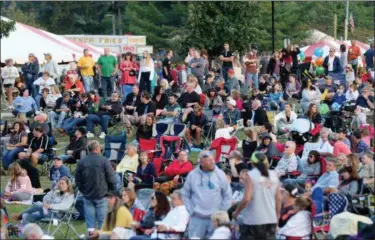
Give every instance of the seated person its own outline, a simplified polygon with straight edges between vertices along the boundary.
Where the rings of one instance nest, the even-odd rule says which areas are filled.
[[[362,139],[362,135],[360,130],[359,129],[355,129],[352,134],[353,138],[353,142],[356,147],[356,152],[354,152],[360,155],[360,157],[363,153],[367,152],[371,152],[371,150],[370,146],[365,143]]]
[[[71,163],[76,163],[78,159],[81,159],[82,155],[81,155],[84,150],[86,154],[87,148],[87,144],[86,129],[83,127],[79,127],[75,132],[74,137],[71,138],[69,144],[66,149],[66,154],[64,155],[60,155],[59,157],[64,163],[68,163],[73,164]]]
[[[104,104],[99,106],[99,112],[96,114],[89,114],[86,119],[87,127],[87,136],[88,138],[92,138],[95,136],[91,133],[93,132],[94,124],[98,124],[99,123],[101,127],[101,132],[99,136],[99,138],[104,139],[107,133],[108,126],[111,118],[121,113],[122,111],[122,106],[120,100],[119,102],[119,97],[118,93],[114,92],[115,93],[112,93],[111,99]]]
[[[186,92],[184,92],[178,100],[178,102],[182,109],[186,108],[190,108],[197,104],[199,104],[200,100],[200,96],[194,90],[194,85],[191,83],[187,83],[186,88]]]
[[[338,87],[337,85],[333,83],[333,80],[331,76],[325,76],[324,79],[325,79],[325,83],[321,85],[319,85],[319,89],[322,94],[322,96],[326,94],[326,95],[325,99],[324,99],[327,104],[331,105],[333,99],[337,91]]]
[[[286,101],[287,100],[291,98],[298,99],[300,99],[300,93],[302,89],[301,88],[301,83],[297,80],[296,79],[296,75],[292,74],[289,75],[289,80],[286,84],[284,97]]]
[[[241,119],[241,113],[236,107],[236,101],[230,98],[228,98],[226,102],[226,104],[227,108],[224,110],[223,114],[223,118],[227,126],[232,126],[237,124],[237,121]]]
[[[13,127],[9,135],[9,140],[7,144],[2,148],[2,165],[3,169],[7,170],[10,164],[15,161],[19,153],[23,151],[27,144],[28,137],[24,127],[24,123],[18,121],[13,124]]]
[[[237,127],[237,125],[230,126],[226,125],[222,116],[220,114],[219,116],[216,120],[216,126],[215,139],[223,137],[228,139],[231,138],[232,138],[232,133]]]
[[[156,122],[161,123],[171,124],[176,122],[177,121],[178,121],[181,111],[181,107],[180,106],[177,102],[177,95],[173,94],[172,93],[169,97],[169,101],[167,105],[164,108],[160,115],[160,119]]]
[[[266,75],[262,74],[261,76],[260,74],[259,81],[259,93],[263,95],[267,95],[269,91],[270,91],[272,86],[271,86],[269,82],[266,78]]]
[[[62,97],[58,98],[52,112],[51,110],[48,114],[48,119],[51,124],[52,129],[59,128],[61,128],[62,125],[64,120],[68,115],[72,106],[72,100],[69,92],[64,92]],[[57,123],[56,119],[58,119]]]
[[[374,96],[372,96],[370,95],[370,91],[368,87],[364,87],[361,91],[361,95],[357,98],[356,103],[356,105],[362,108],[364,108],[372,110],[374,109]]]
[[[117,166],[116,171],[116,172],[123,173],[127,171],[130,171],[135,173],[137,171],[138,161],[137,146],[131,143],[128,143],[126,147],[126,154]]]
[[[38,127],[42,129],[44,134],[48,135],[50,138],[52,135],[52,130],[48,122],[48,117],[46,113],[42,112],[38,112],[34,118],[34,122],[32,122],[29,126],[29,138],[30,140],[33,136],[32,137],[32,132],[34,128]]]
[[[153,128],[155,121],[155,117],[153,116],[148,115],[147,117],[146,115],[146,120],[144,124],[140,124],[137,129],[136,136],[137,141],[139,141],[140,138],[145,139],[151,139],[153,136]]]
[[[155,104],[157,110],[163,110],[166,105],[167,105],[168,101],[168,97],[165,93],[163,88],[160,86],[156,86],[154,90],[154,94],[152,98],[152,100]]]
[[[135,190],[130,188],[124,188],[123,192],[122,193],[122,199],[124,203],[125,207],[127,207],[130,212],[133,217],[136,209],[140,210],[145,211],[143,204],[137,199],[137,196]]]
[[[274,124],[276,127],[276,134],[279,135],[285,134],[288,133],[293,123],[293,121],[297,119],[297,115],[292,109],[291,105],[288,103],[287,102],[284,106],[284,111],[281,112],[276,115],[274,119]]]
[[[295,154],[296,145],[295,142],[290,141],[286,141],[284,149],[284,153],[281,159],[279,160],[275,169],[275,170],[280,178],[281,177],[285,176],[289,173],[297,170],[298,164],[298,160],[296,155]]]
[[[141,104],[139,89],[138,85],[133,85],[132,90],[132,92],[126,96],[125,100],[122,104],[124,108],[123,116],[124,115],[133,115],[136,108],[138,106]]]
[[[215,88],[211,88],[207,94],[207,97],[209,101],[209,109],[212,110],[213,110],[213,115],[218,115],[221,111],[221,110],[224,105],[224,104],[221,97],[217,94],[217,92]]]
[[[319,126],[321,125],[322,121],[322,117],[320,113],[319,112],[318,105],[314,104],[316,103],[311,103],[308,108],[307,112],[306,113],[306,118],[311,121],[314,125],[314,128],[309,132],[314,136],[316,136],[319,132]]]
[[[79,79],[79,78],[78,74],[69,74],[69,80],[66,84],[65,87],[65,91],[70,93],[71,97],[78,98],[78,97],[80,93],[84,93],[84,87],[82,83]]]
[[[232,181],[235,182],[239,182],[240,174],[240,172],[244,169],[248,170],[248,166],[243,160],[243,156],[241,152],[237,150],[235,150],[231,152],[229,156],[229,163],[232,175]]]
[[[175,190],[171,196],[171,204],[173,208],[169,211],[165,217],[157,227],[157,232],[179,232],[177,233],[185,232],[190,217],[183,202],[182,197],[180,190]],[[150,237],[153,239],[178,239],[180,238],[179,234],[167,234],[159,233],[158,235],[154,234]]]
[[[162,221],[167,215],[170,210],[170,204],[166,195],[159,191],[157,191],[151,196],[151,200],[150,207],[141,221],[141,222],[134,224],[133,227],[134,230],[143,230],[144,235],[149,236],[150,236],[153,231],[154,231],[155,223],[157,221]]]
[[[122,228],[130,228],[133,221],[132,215],[131,215],[129,211],[123,204],[120,198],[119,199],[116,195],[110,194],[108,197],[108,210],[104,219],[103,225],[102,225],[101,229],[90,234],[90,238],[92,238],[99,235],[99,239],[108,239],[112,235],[112,231],[117,227]]]
[[[356,101],[359,95],[359,93],[357,89],[357,85],[355,83],[351,83],[345,94],[346,100],[349,101]]]
[[[339,175],[336,169],[336,165],[337,163],[335,159],[333,158],[327,158],[326,161],[327,162],[326,167],[326,173],[325,173],[321,176],[320,176],[318,180],[311,190],[312,193],[316,188],[322,188],[324,192],[325,193],[329,193],[331,187],[332,188],[337,188],[339,185]]]
[[[136,170],[136,175],[130,175],[128,179],[129,183],[129,187],[133,188],[132,187],[132,185],[135,184],[136,189],[148,187],[152,187],[152,182],[153,184],[155,177],[156,179],[156,170],[154,165],[150,160],[147,152],[144,151],[140,153],[139,162],[139,163]]]
[[[70,209],[74,201],[74,190],[71,182],[69,178],[63,176],[58,182],[56,186],[55,190],[48,192],[43,198],[43,202],[38,202],[34,203],[31,207],[20,213],[16,214],[12,217],[15,220],[22,220],[22,224],[25,225],[31,222],[36,222],[42,219],[51,217],[52,210],[60,210],[62,211]]]
[[[333,104],[337,104],[340,108],[344,103],[345,102],[346,102],[345,90],[345,86],[341,84],[337,90],[336,93],[333,98],[332,102]]]
[[[349,155],[351,152],[350,147],[343,142],[344,141],[339,141],[338,138],[337,134],[332,132],[333,133],[329,133],[328,138],[329,143],[333,146],[333,154],[324,154],[328,156],[332,155],[335,157],[336,157],[341,153],[346,154],[344,155]]]
[[[49,94],[50,90],[47,88],[43,88],[41,94],[41,96],[39,106],[40,107],[39,110],[42,111],[48,111],[52,109],[53,108],[47,108],[47,103],[46,105],[47,98]]]
[[[365,152],[361,159],[362,163],[362,165],[359,170],[359,177],[362,178],[363,178],[363,185],[368,189],[364,191],[367,192],[369,190],[373,192],[375,191],[375,183],[374,179],[375,173],[374,161],[374,157],[373,153],[369,152]]]
[[[34,115],[37,110],[37,106],[35,101],[34,98],[29,95],[29,90],[27,89],[23,89],[20,91],[20,95],[16,97],[13,103],[14,110],[12,112],[14,116],[18,116],[20,114],[24,114],[27,116],[25,117],[30,117]]]
[[[35,191],[31,184],[30,178],[28,176],[25,170],[16,162],[9,165],[8,175],[11,177],[7,183],[3,192],[1,192],[1,198],[6,199],[9,201],[26,201],[31,199],[32,195]]]
[[[206,77],[206,80],[203,86],[203,93],[207,94],[208,96],[210,91],[210,90],[215,88],[216,83],[215,83],[214,79],[214,75],[209,73]]]
[[[186,177],[189,172],[193,170],[193,164],[189,161],[188,156],[188,154],[186,150],[181,150],[178,155],[178,159],[171,162],[166,168],[164,172],[165,175],[158,178],[156,182],[164,182],[172,180],[175,180],[175,182],[178,182],[179,178],[182,177]]]
[[[223,211],[217,211],[212,215],[211,219],[213,231],[212,235],[209,239],[232,239],[231,223],[227,212]]]
[[[247,124],[245,125],[250,127],[255,126],[262,126],[265,124],[263,123],[269,122],[268,117],[265,110],[262,108],[261,103],[260,101],[256,99],[252,102],[251,109],[249,112],[245,112],[244,117],[244,123]]]
[[[261,127],[259,131],[261,132],[259,132],[261,136],[264,134],[268,134],[272,138],[272,142],[275,143],[279,142],[277,140],[276,134],[275,136],[273,133],[272,125],[268,122],[266,123],[262,126]]]
[[[67,177],[70,179],[72,179],[72,177],[70,173],[69,168],[64,165],[62,159],[57,156],[54,158],[53,165],[50,169],[49,177],[52,182],[52,186],[51,189],[55,189],[55,186],[59,180],[63,177]]]
[[[156,108],[155,103],[152,102],[150,94],[147,92],[142,92],[140,96],[141,102],[136,108],[136,109],[133,115],[125,115],[124,118],[124,122],[127,129],[127,133],[131,135],[132,129],[132,125],[144,124],[147,116],[156,116]]]
[[[221,98],[223,102],[225,102],[227,97],[228,96],[230,95],[230,91],[228,87],[225,85],[224,80],[221,79],[216,82],[216,89],[217,93]]]
[[[281,84],[277,83],[274,85],[273,85],[272,89],[269,94],[269,109],[275,111],[283,110],[284,109],[284,105],[286,101],[283,98],[283,94]]]
[[[203,127],[207,124],[207,120],[206,117],[203,112],[203,108],[199,105],[196,105],[193,111],[191,108],[186,110],[183,115],[183,119],[182,117],[183,122],[188,123],[188,126],[185,131],[185,134],[188,140],[189,147],[193,147],[193,141],[192,137],[194,134],[195,142],[196,140],[196,145],[200,146],[200,144],[201,132],[204,131]]]
[[[277,157],[281,156],[281,154],[278,150],[275,145],[272,141],[272,137],[268,134],[263,134],[261,143],[259,145],[256,149],[256,151],[259,151],[263,153],[268,157]]]
[[[43,76],[37,79],[33,82],[33,87],[38,89],[38,93],[35,97],[35,101],[37,105],[37,109],[39,110],[40,106],[40,101],[42,98],[42,92],[44,88],[47,88],[49,91],[51,87],[52,86],[56,84],[54,80],[50,77],[48,72],[46,70],[44,73],[43,71]]]
[[[294,205],[295,213],[287,222],[286,225],[279,229],[279,230],[276,235],[286,236],[301,237],[306,237],[311,235],[312,231],[311,224],[312,226],[311,219],[311,210],[312,204],[313,204],[311,199],[303,196],[301,196],[296,199],[295,207]]]
[[[48,160],[48,156],[46,154],[49,149],[49,137],[45,134],[44,134],[42,129],[40,127],[36,127],[33,131],[33,137],[29,146],[27,150],[27,152],[22,152],[18,154],[18,156],[21,161],[27,159],[31,159],[31,162],[34,167],[37,167],[38,162],[41,163]]]
[[[280,228],[284,226],[291,217],[295,214],[295,210],[294,208],[298,194],[298,187],[293,184],[287,184],[285,183],[283,189],[284,187],[284,193],[281,195],[283,196],[279,221],[278,222],[278,227]]]
[[[301,159],[301,163],[299,168],[297,169],[302,173],[298,177],[294,179],[292,178],[287,179],[283,182],[286,184],[299,184],[297,185],[303,186],[306,181],[307,180],[311,180],[315,178],[320,175],[321,171],[320,155],[318,151],[313,150],[311,151],[310,151],[307,158]]]
[[[44,104],[45,105],[41,104],[41,107],[43,107],[43,109],[47,109],[50,110],[55,108],[57,100],[62,97],[60,90],[58,85],[53,85],[55,86],[52,86],[48,93],[47,97],[44,100]]]
[[[348,195],[356,195],[358,192],[359,187],[358,183],[359,179],[360,179],[357,171],[353,171],[353,168],[350,166],[344,166],[339,172],[341,181],[340,182],[338,187],[338,191],[343,194]]]
[[[235,100],[236,104],[236,109],[240,110],[238,111],[242,111],[244,110],[243,107],[243,103],[244,101],[242,97],[241,96],[241,92],[237,90],[233,90],[235,91],[232,91],[232,95],[231,95],[233,100]]]
[[[59,129],[61,133],[71,133],[74,129],[74,128],[78,126],[82,126],[86,121],[86,119],[88,115],[88,106],[80,101],[81,100],[75,99],[77,100],[73,100],[71,111],[71,117],[65,119],[61,127],[61,129]]]
[[[328,137],[330,133],[331,132],[329,128],[325,128],[325,127],[320,130],[320,138],[318,142],[318,146],[319,146],[317,149],[318,152],[324,155],[328,153],[331,154],[333,153],[333,146],[331,145],[329,140]]]

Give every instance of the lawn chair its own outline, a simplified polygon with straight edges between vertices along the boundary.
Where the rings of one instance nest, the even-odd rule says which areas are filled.
[[[185,134],[186,125],[181,123],[173,123],[175,124],[171,124],[170,133],[171,136],[178,136],[182,138],[186,135]]]
[[[222,138],[215,139],[211,144],[211,149],[216,151],[216,157],[215,159],[216,163],[221,162],[225,162],[231,152],[235,150],[237,145],[237,138],[233,138],[227,139],[222,137]]]
[[[159,152],[161,150],[156,150],[157,140],[156,138],[148,139],[139,138],[139,150],[142,151],[146,151],[148,154],[149,159],[153,159],[155,154],[155,152]]]
[[[64,237],[66,240],[70,231],[73,231],[75,235],[75,238],[79,239],[80,235],[75,228],[72,222],[79,214],[75,209],[75,204],[80,194],[81,193],[77,192],[73,203],[70,209],[64,211],[58,210],[51,210],[52,214],[50,218],[44,218],[39,221],[38,224],[43,224],[48,223],[48,227],[47,234],[48,235],[53,237],[59,231],[62,235],[61,227],[66,224],[67,228]],[[58,223],[55,230],[51,233],[51,228],[55,221],[59,222]]]
[[[126,142],[126,135],[122,136],[107,136],[105,137],[104,156],[110,161],[115,161],[116,163],[120,162],[125,154]]]
[[[203,139],[204,146],[208,146],[212,140],[214,138],[216,125],[214,121],[213,116],[214,115],[213,110],[205,110],[204,113],[205,117],[206,115],[207,123],[203,128],[202,134],[201,138]]]
[[[109,122],[109,127],[111,127],[110,131],[109,129],[109,134],[113,135],[121,133],[125,130],[125,127],[121,118],[121,113],[112,117]]]
[[[170,125],[166,123],[157,123],[153,125],[153,136],[157,138],[158,140],[161,136],[165,135],[168,135],[170,131]]]
[[[144,189],[139,189],[137,192],[137,198],[138,200],[143,206],[146,211],[149,209],[150,204],[151,200],[151,196],[153,195],[155,191],[153,189],[147,188],[142,188]]]

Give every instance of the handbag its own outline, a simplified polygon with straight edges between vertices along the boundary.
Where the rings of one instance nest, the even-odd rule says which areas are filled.
[[[135,76],[136,75],[136,71],[134,70],[130,70],[129,75],[130,76]]]

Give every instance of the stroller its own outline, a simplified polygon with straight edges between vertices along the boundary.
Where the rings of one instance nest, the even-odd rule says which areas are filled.
[[[295,142],[297,146],[302,145],[306,144],[305,143],[313,138],[312,134],[309,132],[314,128],[314,124],[309,120],[304,118],[297,118],[292,124],[290,129],[291,135],[291,140]]]

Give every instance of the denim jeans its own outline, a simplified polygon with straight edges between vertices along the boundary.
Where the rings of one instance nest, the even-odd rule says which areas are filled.
[[[48,210],[47,214],[44,213],[43,208],[43,203],[41,202],[36,202],[38,203],[34,203],[32,206],[21,213],[22,217],[22,224],[25,225],[31,222],[35,222],[41,220],[42,218],[46,218],[51,216],[51,211]]]
[[[232,67],[224,67],[223,65],[222,69],[222,73],[225,83],[227,81],[228,77],[228,70]]]
[[[36,96],[38,92],[37,90],[38,90],[33,84],[35,79],[35,75],[31,74],[26,74],[26,82],[25,80],[27,88],[28,89],[30,94],[31,94],[33,98],[34,97]]]
[[[51,124],[52,129],[57,128],[61,128],[61,127],[66,115],[66,112],[63,112],[57,113],[53,111],[52,111],[48,113],[50,114],[49,115],[48,119]],[[57,125],[56,123],[56,119],[58,119]]]
[[[113,93],[114,83],[114,78],[113,76],[109,77],[106,77],[102,76],[101,79],[101,83],[102,97],[105,99]]]
[[[87,229],[93,229],[93,228],[97,229],[101,229],[106,214],[108,210],[107,208],[108,202],[106,198],[105,198],[98,200],[91,200],[84,198],[83,197],[85,220]]]
[[[258,74],[256,73],[247,73],[247,77],[245,81],[245,87],[246,91],[247,91],[249,87],[251,82],[253,82],[253,87],[257,89],[259,89],[259,87]]]
[[[38,112],[40,109],[40,102],[43,96],[41,94],[38,94],[34,97],[36,104]]]
[[[3,149],[2,156],[2,167],[6,170],[8,169],[9,165],[17,159],[18,153],[22,152],[24,151],[24,147],[16,147],[16,148],[11,150]]]
[[[101,131],[105,133],[107,133],[108,125],[111,118],[111,116],[107,115],[103,115],[99,116],[94,114],[89,114],[87,117],[87,131],[89,132],[93,132],[94,124],[100,124],[101,126]]]
[[[212,234],[213,230],[213,228],[212,223],[210,218],[205,219],[192,215],[194,216],[191,216],[187,229],[189,238],[202,239],[207,239]]]
[[[74,129],[76,127],[83,124],[86,120],[87,119],[80,118],[76,118],[70,117],[63,122],[62,127],[66,133],[72,132]]]
[[[93,86],[93,76],[82,76],[83,81],[84,85],[85,92],[87,93],[94,89]]]

